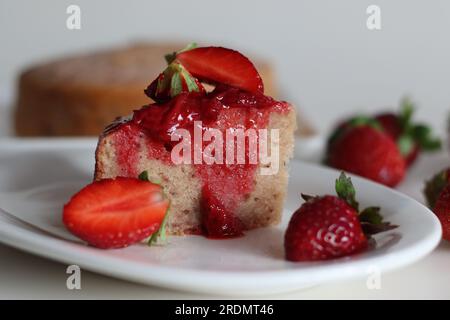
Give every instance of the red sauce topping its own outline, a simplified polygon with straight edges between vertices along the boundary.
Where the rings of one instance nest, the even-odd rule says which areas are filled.
[[[226,164],[226,130],[241,129],[262,129],[267,127],[270,112],[286,112],[289,108],[287,103],[278,101],[259,93],[250,93],[232,87],[218,86],[214,91],[206,95],[193,92],[181,94],[163,104],[152,104],[134,112],[133,118],[129,121],[119,125],[123,130],[115,134],[117,153],[119,164],[124,170],[126,175],[137,176],[136,168],[139,133],[144,134],[148,137],[147,142],[148,156],[165,162],[174,165],[171,159],[171,150],[180,141],[171,141],[171,135],[177,129],[184,129],[190,133],[193,145],[194,133],[194,121],[202,121],[201,131],[203,134],[210,129],[218,129],[222,133],[224,144],[222,152],[223,158],[223,163],[206,164],[203,160],[201,164],[194,164],[196,171],[202,182],[202,226],[204,234],[211,238],[223,238],[239,236],[243,234],[243,226],[234,213],[238,206],[253,191],[255,171],[258,167],[258,163],[250,163],[249,140],[245,139],[245,164],[236,163],[237,139],[234,139],[234,164]],[[204,142],[200,148],[200,155],[209,154],[204,151],[211,142]],[[194,151],[192,146],[191,155],[194,158]]]
[[[114,136],[114,145],[115,145],[117,161],[120,165],[120,169],[119,176],[128,177],[135,177],[139,175],[136,164],[138,161],[138,154],[137,150],[140,150],[139,139],[140,132],[137,127],[132,125],[128,123],[124,123],[121,127],[121,130],[117,132]]]

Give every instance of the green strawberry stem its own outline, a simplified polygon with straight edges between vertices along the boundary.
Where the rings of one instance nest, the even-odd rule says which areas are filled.
[[[361,225],[366,236],[369,237],[374,234],[390,230],[395,228],[399,226],[393,225],[389,222],[384,222],[379,207],[368,207],[361,211],[359,211],[359,204],[356,200],[356,191],[352,183],[351,178],[346,176],[342,171],[339,177],[335,183],[335,189],[338,197],[345,201],[358,212]]]
[[[167,64],[171,64],[176,58],[176,55],[179,53],[187,51],[192,49],[197,48],[197,43],[193,42],[189,44],[184,48],[178,51],[175,51],[164,56],[167,63]]]
[[[149,246],[156,244],[165,244],[167,240],[166,237],[166,227],[170,209],[170,203],[169,206],[158,230],[152,234],[147,242]],[[139,174],[138,179],[156,184],[161,185],[160,182],[155,182],[154,180],[150,180],[148,173],[149,172],[145,170]]]
[[[138,175],[138,179],[144,181],[150,181],[148,174],[148,170],[147,172],[146,170],[142,172]]]
[[[368,207],[361,211],[359,215],[360,219],[361,222],[365,222],[373,224],[381,224],[383,219],[380,213],[380,207]]]
[[[356,191],[355,190],[351,181],[351,178],[346,176],[344,172],[341,172],[341,173],[338,179],[336,180],[335,185],[335,189],[338,196],[345,201],[352,207],[357,211],[359,210],[359,205],[355,198]]]
[[[359,116],[353,117],[353,118],[349,120],[348,125],[352,127],[365,126],[367,126],[366,125],[378,130],[383,130],[382,127],[379,122],[375,119],[371,117],[361,115]]]
[[[185,87],[183,84],[185,83],[187,88],[189,92],[194,92],[192,91],[200,92],[200,88],[195,79],[179,62],[175,61],[170,63],[167,68],[163,72],[163,76],[158,79],[156,90],[156,95],[162,94],[168,90],[170,97],[174,97],[178,95],[183,92]]]
[[[436,174],[429,180],[425,182],[424,194],[427,201],[428,206],[433,209],[437,200],[437,199],[442,191],[449,182],[449,173],[448,169],[444,169]]]
[[[166,235],[166,227],[170,209],[170,204],[167,210],[159,229],[154,233],[151,235],[149,240],[148,241],[148,245],[150,246],[156,244],[164,244],[167,242]]]
[[[308,201],[316,197],[314,196],[312,196],[307,194],[301,193],[301,196],[303,200],[307,202]]]
[[[415,107],[413,103],[409,98],[406,97],[402,99],[400,106],[400,111],[398,116],[402,130],[402,134],[398,140],[398,145],[402,154],[408,154],[412,149],[415,142],[422,150],[431,151],[439,150],[441,147],[441,140],[437,137],[434,136],[430,127],[422,123],[413,123],[412,119]]]
[[[363,230],[364,234],[370,238],[372,235],[387,231],[394,229],[398,227],[397,225],[394,225],[389,222],[384,222],[377,224],[369,223],[365,222],[361,222],[361,226]]]
[[[339,198],[343,200],[353,208],[358,214],[360,222],[366,237],[370,238],[374,234],[394,229],[399,226],[383,221],[383,217],[380,213],[380,207],[373,207],[375,206],[368,207],[361,211],[359,211],[359,204],[356,199],[356,191],[352,183],[351,178],[346,176],[342,171],[335,183],[335,189]],[[315,196],[307,195],[302,193],[301,196],[305,201],[309,201],[315,198]]]
[[[166,68],[150,85],[145,91],[145,92],[149,97],[158,102],[162,102],[174,97],[183,92],[204,92],[204,88],[196,78],[192,76],[190,72],[176,59],[178,53],[190,50],[196,47],[196,43],[192,43],[180,51],[171,53],[166,55],[165,58],[168,64]]]
[[[400,111],[398,117],[402,131],[407,131],[411,124],[411,120],[414,112],[414,105],[411,100],[407,97],[405,97],[401,100],[400,107]]]

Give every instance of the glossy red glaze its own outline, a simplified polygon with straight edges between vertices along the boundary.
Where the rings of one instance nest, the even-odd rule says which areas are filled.
[[[285,112],[289,110],[289,104],[277,101],[260,93],[251,93],[234,88],[221,85],[207,95],[194,92],[183,93],[163,104],[152,104],[134,112],[133,118],[129,121],[118,125],[115,141],[120,167],[125,168],[127,175],[136,176],[137,155],[135,142],[139,134],[145,134],[147,143],[148,157],[161,160],[170,165],[174,165],[171,160],[171,150],[180,141],[171,141],[171,135],[178,129],[186,129],[194,140],[194,121],[202,121],[201,133],[203,133],[212,128],[220,130],[225,141],[226,130],[240,128],[245,130],[267,128],[270,112]],[[254,187],[254,174],[259,164],[249,163],[249,155],[248,141],[246,141],[245,156],[245,164],[206,163],[194,164],[197,175],[202,180],[202,227],[205,235],[212,238],[225,238],[238,236],[243,234],[241,223],[234,214],[239,205],[252,191]],[[210,142],[203,142],[200,151],[201,156]],[[225,145],[222,153],[224,161],[226,157]],[[125,139],[132,142],[130,144],[124,143]],[[234,141],[236,151],[236,139]],[[192,157],[194,152],[192,147]]]

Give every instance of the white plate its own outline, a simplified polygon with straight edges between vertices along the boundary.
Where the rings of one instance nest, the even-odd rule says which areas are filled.
[[[162,287],[215,294],[261,294],[288,291],[352,277],[364,277],[375,270],[385,272],[408,265],[420,259],[434,249],[440,240],[441,232],[439,222],[427,208],[416,201],[398,192],[357,177],[353,177],[358,199],[362,205],[381,205],[386,218],[401,227],[376,237],[378,244],[376,248],[361,254],[332,261],[311,263],[294,263],[283,260],[283,237],[285,228],[291,214],[300,204],[300,192],[311,194],[333,193],[334,181],[338,175],[337,171],[294,160],[291,165],[288,195],[282,222],[278,227],[255,230],[247,233],[245,237],[229,240],[208,240],[200,236],[170,237],[168,246],[150,248],[142,244],[119,250],[101,250],[86,246],[75,241],[61,239],[4,215],[0,215],[0,241],[20,249],[69,264],[76,264],[85,269],[124,279]],[[73,239],[61,225],[61,207],[73,192],[89,181],[92,175],[95,140],[77,140],[70,143],[65,140],[9,141],[5,139],[0,145],[0,192],[17,191],[8,197],[0,196],[0,207],[17,214],[64,238]],[[11,204],[18,190],[36,187],[35,192],[25,194],[29,199],[18,206]]]

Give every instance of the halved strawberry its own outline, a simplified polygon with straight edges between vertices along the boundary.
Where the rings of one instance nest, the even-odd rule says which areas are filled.
[[[91,183],[74,195],[64,207],[63,214],[63,222],[70,232],[94,246],[101,248],[121,248],[145,239],[158,230],[164,218],[170,202],[164,196],[162,186],[138,179],[118,177],[114,179],[105,179]]]
[[[221,83],[239,88],[251,92],[264,92],[263,82],[258,72],[252,62],[246,57],[237,51],[221,47],[201,47],[177,53],[176,59],[195,77],[207,82],[217,83]]]

